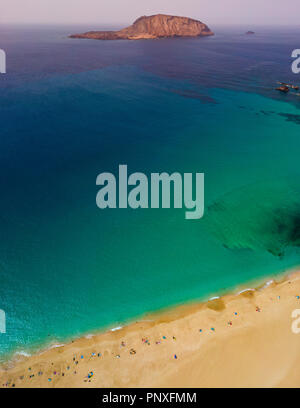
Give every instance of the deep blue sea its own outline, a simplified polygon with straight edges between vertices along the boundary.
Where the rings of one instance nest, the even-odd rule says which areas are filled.
[[[300,97],[294,92],[284,95],[274,90],[278,81],[300,84],[300,75],[291,73],[292,49],[300,48],[300,28],[254,27],[255,35],[244,35],[250,27],[212,27],[216,35],[208,38],[131,41],[102,41],[69,39],[67,35],[98,27],[0,26],[0,47],[7,53],[7,74],[0,75],[0,308],[6,312],[7,334],[0,334],[0,354],[3,358],[14,352],[29,351],[104,328],[119,326],[148,312],[189,301],[202,299],[259,279],[266,279],[300,263]],[[205,216],[199,220],[185,220],[184,209],[100,210],[96,205],[96,176],[103,171],[117,173],[119,164],[128,164],[128,172],[205,172]]]

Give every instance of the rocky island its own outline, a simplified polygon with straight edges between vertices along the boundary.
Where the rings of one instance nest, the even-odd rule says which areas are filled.
[[[171,37],[193,37],[214,35],[207,25],[197,20],[185,17],[172,16],[170,15],[157,14],[152,16],[143,16],[139,18],[130,26],[118,31],[92,31],[80,34],[74,34],[69,37],[72,38],[82,38],[104,40],[116,40],[125,39],[129,40],[152,39]]]

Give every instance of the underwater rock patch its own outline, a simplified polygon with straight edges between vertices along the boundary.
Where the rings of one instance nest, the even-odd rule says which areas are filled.
[[[275,256],[282,257],[288,247],[300,247],[300,188],[292,188],[286,185],[276,186],[265,186],[260,184],[256,185],[246,186],[226,194],[207,208],[205,220],[211,233],[214,234],[224,247],[234,250],[238,249],[261,250],[267,251]]]
[[[286,121],[295,123],[296,124],[300,125],[300,115],[293,114],[281,113],[279,115],[286,118]]]

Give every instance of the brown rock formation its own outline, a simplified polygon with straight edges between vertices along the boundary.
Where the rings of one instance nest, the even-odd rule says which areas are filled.
[[[188,37],[207,36],[215,34],[208,28],[207,25],[197,20],[185,17],[181,17],[159,14],[157,15],[140,17],[130,26],[118,31],[92,31],[81,34],[74,34],[69,37],[72,38],[82,38],[106,40],[112,40],[127,39],[131,40],[148,39],[154,39],[168,37]]]

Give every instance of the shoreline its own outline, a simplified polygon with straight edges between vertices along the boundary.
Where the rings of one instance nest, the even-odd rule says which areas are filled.
[[[213,296],[204,302],[191,302],[144,315],[143,320],[136,320],[123,326],[114,327],[101,332],[87,334],[63,344],[54,344],[28,357],[19,355],[0,365],[0,387],[49,387],[95,386],[100,387],[181,386],[220,386],[220,379],[216,373],[208,382],[201,375],[197,383],[187,383],[182,374],[186,372],[186,365],[193,367],[195,355],[207,363],[207,356],[212,356],[224,348],[229,340],[234,343],[234,339],[229,337],[234,333],[239,337],[251,327],[250,333],[243,342],[265,330],[271,325],[272,329],[268,335],[271,339],[281,326],[285,326],[284,341],[294,342],[297,338],[290,330],[290,312],[300,306],[300,268],[293,268],[275,277],[259,282],[255,288],[244,285],[236,291],[220,296]],[[256,325],[254,318],[268,316],[264,326]],[[270,345],[268,341],[262,348],[268,353]],[[276,313],[285,314],[285,319],[279,320]],[[241,357],[245,358],[246,353],[242,346]],[[208,348],[203,356],[202,347]],[[166,367],[170,369],[171,375],[166,373]],[[240,321],[239,315],[243,316],[243,325]],[[91,371],[94,378],[87,377]],[[221,358],[230,356],[229,352]],[[264,336],[258,340],[264,342]],[[239,384],[230,384],[230,386],[239,386]],[[250,321],[244,320],[249,315]],[[219,366],[217,373],[222,372]],[[249,379],[251,387],[252,376]],[[300,379],[296,385],[300,386]],[[295,386],[291,381],[290,386]],[[243,382],[242,385],[249,386]]]
[[[19,349],[2,356],[2,361],[0,361],[0,368],[7,365],[13,366],[23,360],[23,359],[41,355],[54,348],[58,348],[69,345],[82,339],[87,339],[128,328],[133,324],[148,322],[155,322],[164,316],[178,316],[178,314],[187,313],[187,309],[204,306],[209,302],[213,300],[221,299],[227,296],[238,296],[244,292],[251,291],[257,291],[262,290],[270,284],[276,284],[289,279],[290,276],[300,273],[300,264],[291,268],[279,272],[272,276],[253,279],[245,283],[237,285],[228,289],[223,290],[218,293],[203,296],[202,298],[189,300],[182,303],[168,306],[162,308],[154,311],[150,311],[135,317],[130,318],[126,321],[113,324],[84,333],[77,336],[73,336],[67,337],[63,340],[52,339],[50,342],[43,342],[43,344],[35,345],[23,349]]]

